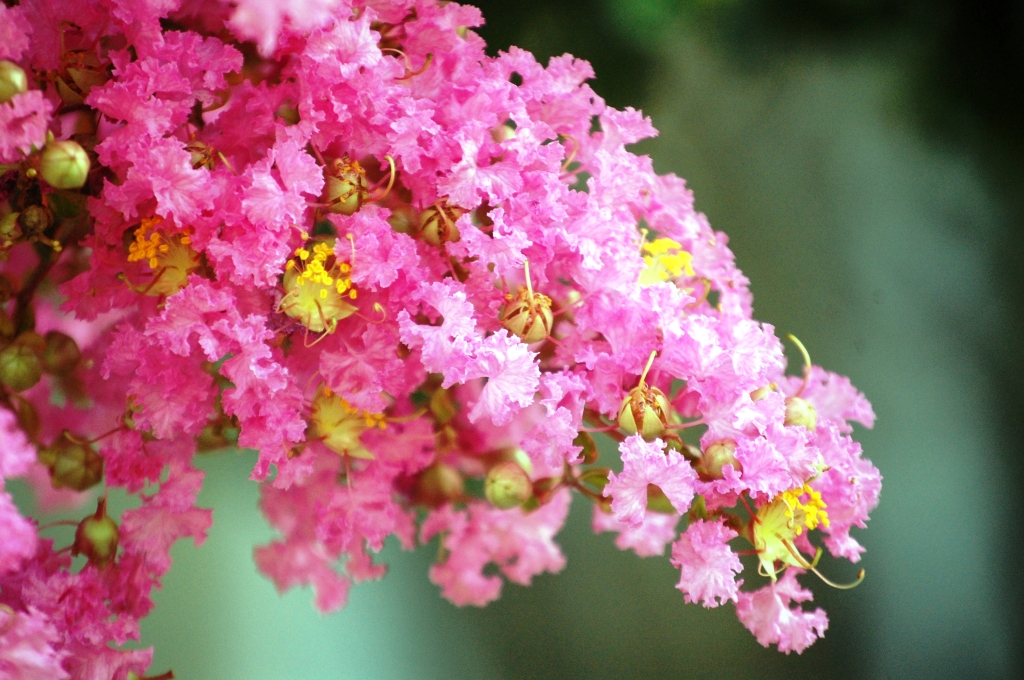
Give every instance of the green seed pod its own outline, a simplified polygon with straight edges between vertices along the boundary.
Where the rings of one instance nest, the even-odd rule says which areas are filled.
[[[553,325],[553,314],[551,310],[551,299],[545,295],[536,293],[522,285],[515,297],[510,294],[506,296],[507,302],[501,316],[502,325],[508,330],[527,344],[538,342],[547,338]]]
[[[413,493],[413,501],[434,508],[459,499],[464,494],[464,481],[462,475],[454,468],[443,463],[436,463],[422,472],[419,477]]]
[[[647,441],[651,441],[665,434],[670,406],[667,398],[663,391],[656,387],[649,386],[641,381],[639,386],[631,390],[621,404],[618,419],[619,426],[630,435],[639,433]]]
[[[108,565],[115,557],[119,542],[119,529],[117,523],[106,514],[106,499],[102,497],[98,500],[97,510],[94,514],[82,520],[76,529],[74,542],[72,548],[72,555],[85,555],[93,566],[101,569]]]
[[[28,88],[28,84],[25,71],[19,65],[7,60],[0,60],[0,104],[8,103],[17,95],[26,92]]]
[[[29,238],[34,238],[43,234],[53,223],[53,216],[49,209],[39,205],[33,205],[26,208],[18,216],[18,224],[25,236]]]
[[[441,202],[422,211],[420,215],[420,235],[425,242],[433,246],[437,247],[446,242],[456,242],[460,240],[461,235],[456,224],[457,220],[466,212],[461,208],[453,207]]]
[[[45,348],[41,356],[43,369],[47,373],[57,375],[64,375],[70,373],[78,364],[81,358],[81,351],[72,337],[57,331],[49,331],[45,337]]]
[[[90,166],[90,160],[85,150],[76,141],[53,141],[45,146],[40,156],[39,172],[42,178],[54,188],[63,189],[74,189],[82,187],[86,182]]]
[[[722,469],[727,464],[732,465],[737,472],[741,471],[742,467],[735,457],[736,442],[730,439],[724,439],[709,445],[702,454],[702,459],[697,468],[698,472],[713,479],[723,479]]]
[[[104,462],[102,457],[89,445],[80,443],[74,439],[65,431],[54,443],[39,450],[38,460],[50,470],[52,483],[55,488],[66,488],[78,491],[83,491],[95,485],[102,479]]]
[[[325,184],[321,199],[322,203],[327,204],[326,211],[334,214],[352,215],[360,209],[369,192],[365,172],[358,162],[351,160],[346,156],[340,159],[336,159],[325,173]]]
[[[36,385],[42,377],[42,364],[40,356],[45,345],[42,339],[37,334],[28,332],[19,336],[8,346],[0,352],[0,382],[9,389],[16,392],[22,392]]]
[[[784,424],[788,426],[802,426],[811,432],[815,431],[817,424],[817,415],[815,407],[805,400],[799,397],[790,397],[785,400],[786,410]]]
[[[0,248],[5,247],[9,247],[22,238],[23,232],[19,222],[20,213],[16,212],[12,212],[0,220]]]
[[[496,465],[489,471],[485,481],[485,496],[492,505],[501,509],[509,509],[520,506],[532,496],[533,489],[532,484],[527,474],[518,463],[507,461]]]

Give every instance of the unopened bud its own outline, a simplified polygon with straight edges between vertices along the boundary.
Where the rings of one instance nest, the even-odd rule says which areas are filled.
[[[90,161],[86,152],[77,142],[70,140],[52,142],[46,145],[41,154],[40,159],[39,171],[42,178],[54,188],[63,189],[71,189],[80,188],[85,184],[90,167]]]
[[[69,373],[77,366],[81,358],[81,352],[76,342],[69,335],[56,331],[49,331],[45,337],[45,347],[41,358],[44,371],[51,374],[62,375]]]
[[[514,138],[516,134],[514,128],[506,123],[504,123],[492,128],[491,133],[492,138],[497,144]]]
[[[702,454],[702,458],[697,467],[699,472],[713,479],[723,479],[722,469],[727,464],[732,466],[735,471],[740,472],[742,467],[735,457],[736,442],[730,439],[724,439],[709,445]]]
[[[464,494],[464,483],[462,475],[454,468],[443,463],[436,463],[423,471],[419,477],[414,492],[414,501],[430,507],[435,508],[458,499]]]
[[[0,248],[5,247],[9,247],[22,238],[23,232],[19,223],[20,212],[12,212],[0,220]]]
[[[749,395],[752,401],[756,403],[765,399],[777,388],[773,382],[771,385],[763,386],[753,391]]]
[[[501,509],[510,509],[522,505],[533,494],[533,486],[527,474],[519,464],[510,461],[506,461],[496,465],[489,471],[485,481],[485,496],[492,505]]]
[[[666,429],[670,406],[666,394],[656,387],[648,386],[642,380],[639,386],[631,390],[621,404],[618,419],[619,426],[630,435],[639,433],[645,440],[650,441],[663,435]]]
[[[785,400],[786,410],[784,424],[788,426],[802,426],[811,432],[815,431],[817,424],[817,416],[816,409],[807,401],[799,397],[790,397]]]
[[[28,84],[25,72],[19,65],[7,60],[0,60],[0,105],[11,101],[15,95],[23,93],[27,91]]]
[[[72,548],[72,555],[85,555],[93,566],[101,569],[108,565],[115,557],[119,541],[119,529],[117,523],[106,514],[106,499],[102,497],[98,500],[97,510],[94,514],[82,520],[76,529],[74,542]]]
[[[17,337],[14,341],[0,352],[0,383],[12,391],[19,392],[29,389],[37,384],[42,376],[42,364],[40,358],[44,345],[41,337],[34,333],[26,332]]]
[[[442,204],[429,207],[420,214],[420,233],[423,240],[429,244],[436,247],[447,242],[456,242],[460,240],[461,235],[456,224],[457,220],[466,212],[460,208]]]
[[[90,445],[79,442],[65,431],[54,443],[39,450],[38,455],[39,462],[49,469],[52,483],[55,488],[68,488],[77,491],[83,491],[95,485],[102,479],[104,460]]]

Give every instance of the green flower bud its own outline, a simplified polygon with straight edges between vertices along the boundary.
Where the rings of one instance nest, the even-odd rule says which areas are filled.
[[[737,472],[741,471],[742,467],[735,457],[736,442],[730,439],[724,439],[709,445],[702,454],[701,462],[697,466],[697,471],[703,475],[717,480],[723,478],[722,469],[727,464],[732,465]]]
[[[39,382],[42,376],[42,365],[40,356],[45,345],[40,337],[34,333],[27,332],[19,336],[8,346],[0,352],[0,383],[12,391],[21,392],[31,388]]]
[[[73,189],[80,188],[85,184],[90,167],[90,160],[85,150],[75,141],[68,140],[50,142],[41,152],[39,170],[43,179],[54,188],[63,189]]]
[[[514,128],[506,123],[503,123],[491,129],[491,137],[497,144],[514,138],[516,134]]]
[[[492,505],[501,509],[509,509],[520,506],[532,496],[533,486],[527,474],[518,463],[507,461],[496,465],[489,471],[485,481],[485,496]]]
[[[52,483],[55,488],[68,488],[77,491],[83,491],[95,485],[102,479],[104,462],[102,457],[89,445],[80,443],[65,431],[54,443],[39,450],[37,459],[50,470]]]
[[[454,468],[443,463],[436,463],[422,472],[419,477],[413,493],[413,498],[415,502],[434,508],[459,499],[464,494],[464,481],[462,475]]]
[[[0,220],[0,248],[5,247],[9,247],[22,238],[23,232],[19,222],[20,213],[16,212],[12,212]]]
[[[755,403],[761,401],[769,396],[776,388],[776,384],[772,383],[766,386],[763,386],[751,392],[750,397]]]
[[[790,397],[785,400],[786,410],[784,424],[788,426],[802,426],[811,432],[815,431],[817,424],[817,416],[816,409],[807,401],[799,397]]]
[[[49,331],[45,337],[45,348],[41,356],[43,369],[46,373],[61,375],[67,374],[74,370],[81,358],[81,352],[74,339],[63,333],[56,331]]]
[[[108,565],[115,557],[119,541],[119,529],[117,523],[106,514],[106,499],[102,497],[98,501],[97,509],[94,515],[87,517],[80,522],[75,533],[75,538],[72,548],[72,555],[85,555],[93,566],[101,569]]]
[[[0,104],[6,103],[11,101],[15,95],[26,92],[28,88],[27,78],[24,70],[16,64],[7,60],[0,60]]]

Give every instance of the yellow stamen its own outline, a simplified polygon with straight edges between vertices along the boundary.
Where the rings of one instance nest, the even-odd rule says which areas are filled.
[[[660,238],[653,241],[644,241],[641,248],[646,268],[641,272],[640,284],[646,286],[661,281],[673,280],[683,275],[694,276],[695,272],[692,267],[692,255],[683,249],[680,243],[668,238]]]

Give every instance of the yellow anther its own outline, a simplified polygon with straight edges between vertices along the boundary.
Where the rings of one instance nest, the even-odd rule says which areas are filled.
[[[291,259],[285,266],[284,286],[286,294],[282,300],[279,309],[314,332],[334,332],[339,321],[352,315],[358,310],[344,298],[354,299],[349,272],[351,268],[349,263],[338,262],[334,252],[334,239],[320,241],[294,250],[298,261]]]
[[[152,282],[142,289],[149,295],[170,295],[184,287],[188,274],[199,266],[199,255],[188,245],[192,242],[187,234],[176,234],[168,237],[159,231],[150,231],[163,221],[161,217],[143,218],[140,225],[134,232],[134,241],[129,244],[127,260],[131,262],[145,261],[151,270],[157,273]]]
[[[641,273],[640,280],[641,285],[650,285],[657,282],[673,280],[683,275],[694,276],[695,272],[692,267],[692,255],[683,249],[680,243],[668,238],[660,238],[653,241],[644,241],[642,247],[643,257],[646,267]]]
[[[759,509],[750,526],[750,538],[757,552],[762,569],[774,580],[777,574],[776,563],[810,569],[815,566],[801,555],[792,541],[806,530],[812,530],[820,526],[829,527],[829,520],[821,494],[805,484],[800,487],[783,492],[770,502]]]

